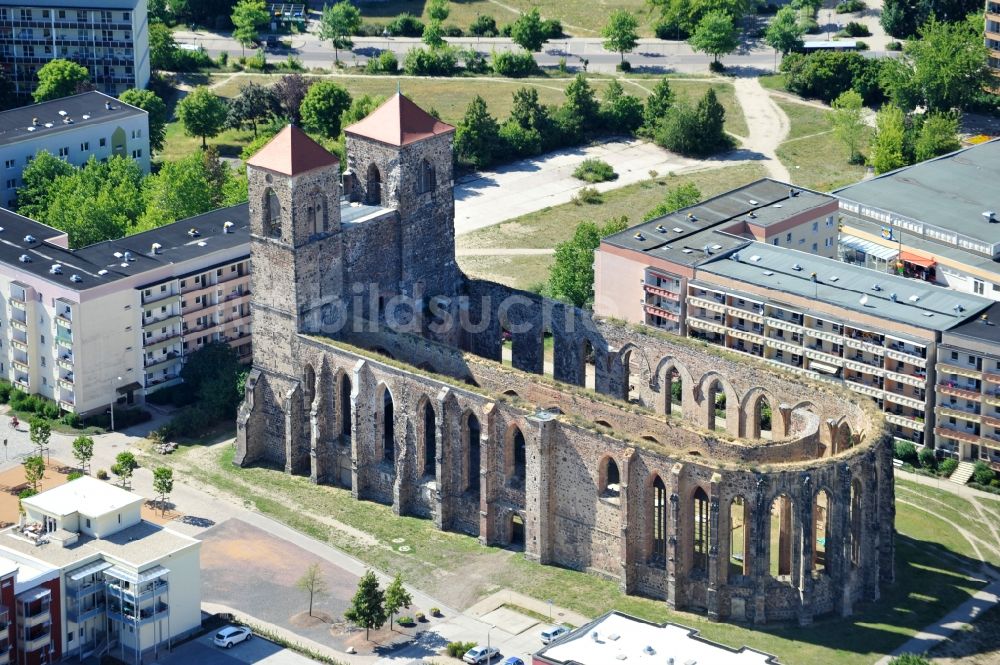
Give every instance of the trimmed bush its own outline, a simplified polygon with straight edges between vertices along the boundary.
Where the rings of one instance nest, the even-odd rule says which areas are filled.
[[[405,615],[397,618],[397,624],[401,626],[411,626],[416,623],[413,617]]]
[[[837,34],[841,36],[852,37],[867,37],[871,35],[871,33],[867,26],[861,23],[853,21],[846,24],[844,28]]]
[[[83,427],[83,420],[80,415],[74,412],[68,412],[63,415],[62,420],[64,424],[73,428],[78,429]]]
[[[573,177],[591,183],[605,182],[617,179],[618,175],[610,164],[599,159],[591,158],[583,161],[574,171]]]
[[[496,75],[515,78],[528,76],[537,73],[538,69],[537,64],[532,54],[523,52],[505,52],[493,52],[491,62],[492,70]]]
[[[918,462],[918,458],[916,446],[913,443],[904,441],[896,441],[894,444],[894,457],[907,464],[913,465],[915,466]]]
[[[450,657],[462,659],[465,653],[476,646],[476,642],[449,642],[446,647],[447,652]]]
[[[430,614],[435,617],[440,617],[441,615],[440,609],[437,607],[434,607],[430,608]]]
[[[98,469],[95,475],[97,479],[106,481],[109,477],[108,472],[104,469]]]
[[[630,72],[632,69],[632,64],[628,61],[621,61],[616,67],[616,71],[626,72]]]
[[[932,470],[937,467],[937,459],[934,450],[925,446],[919,452],[918,457],[921,467]]]
[[[72,481],[78,479],[84,475],[81,471],[72,471],[67,476],[67,481]]]
[[[477,16],[470,27],[470,34],[485,37],[495,37],[498,33],[497,25],[494,17],[485,14]]]
[[[392,36],[421,37],[424,30],[424,24],[416,17],[411,14],[404,12],[396,17],[393,21],[388,24],[387,29]]]
[[[463,37],[464,33],[461,28],[452,24],[443,26],[443,33],[445,37]]]
[[[996,479],[996,474],[986,462],[981,461],[977,461],[974,466],[974,471],[971,480],[981,485],[991,485]]]
[[[840,14],[847,13],[853,13],[865,10],[866,8],[866,3],[862,0],[843,0],[837,4],[835,8],[836,13]]]
[[[398,70],[398,59],[394,52],[389,50],[384,50],[378,56],[369,60],[365,68],[366,73],[373,74],[395,74]]]
[[[886,49],[890,51],[902,51],[903,47],[902,43],[898,41],[891,41],[886,44]]]
[[[938,468],[939,472],[944,476],[948,477],[954,472],[958,465],[958,463],[955,459],[951,458],[947,458],[941,462]]]
[[[416,613],[415,614],[415,618],[417,622],[426,622],[426,617],[423,612],[418,612]]]
[[[407,54],[404,61],[404,70],[406,74],[418,76],[450,76],[455,73],[457,60],[454,49],[446,47],[436,49],[422,48],[411,49]]]

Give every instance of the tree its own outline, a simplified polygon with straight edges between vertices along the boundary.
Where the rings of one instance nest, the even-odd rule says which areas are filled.
[[[156,467],[153,473],[153,489],[158,497],[158,501],[161,509],[161,515],[165,514],[166,505],[166,501],[173,489],[173,475],[171,467]]]
[[[288,74],[283,76],[272,86],[272,90],[281,110],[290,123],[297,125],[301,123],[300,109],[301,104],[313,81],[306,79],[299,74]]]
[[[74,94],[83,86],[90,85],[90,74],[86,67],[69,60],[59,59],[53,59],[40,68],[37,74],[39,84],[33,94],[33,98],[36,103],[64,97]]]
[[[94,444],[94,440],[88,436],[79,436],[72,442],[72,454],[77,461],[82,472],[87,474],[89,463],[93,456]]]
[[[315,597],[322,595],[327,591],[327,585],[322,575],[322,571],[319,562],[314,562],[309,566],[304,574],[296,583],[296,587],[304,591],[309,594],[309,606],[308,615],[312,616]]]
[[[346,127],[363,119],[386,101],[384,97],[375,95],[363,94],[352,99],[350,107],[343,114],[341,120],[342,127]]]
[[[177,104],[176,113],[182,124],[187,135],[201,137],[203,149],[207,146],[206,138],[216,136],[224,127],[227,115],[227,103],[205,86],[198,86]]]
[[[231,16],[231,20],[234,26],[233,36],[241,45],[245,57],[245,46],[251,46],[255,44],[259,36],[258,27],[270,21],[270,15],[264,0],[239,0],[233,9]]]
[[[384,595],[385,610],[389,616],[390,629],[391,629],[395,613],[399,610],[405,608],[409,608],[413,601],[411,596],[403,585],[401,573],[397,573],[393,580],[386,589]]]
[[[345,618],[355,624],[366,629],[366,641],[369,637],[370,628],[380,628],[386,622],[387,614],[384,605],[384,594],[373,571],[368,570],[360,579],[357,591],[351,601],[351,605],[344,613]]]
[[[127,484],[130,488],[131,479],[135,470],[139,466],[133,454],[128,451],[123,451],[116,456],[116,462],[111,467],[111,471],[120,478],[122,487],[125,488]]]
[[[448,18],[450,12],[447,0],[430,0],[427,7],[428,16],[433,21],[441,22]]]
[[[332,6],[324,6],[320,21],[319,38],[323,40],[329,40],[335,49],[335,63],[339,63],[339,49],[352,49],[353,43],[351,36],[361,27],[362,19],[359,9],[348,0],[343,0]]]
[[[45,468],[45,462],[43,457],[39,455],[35,455],[24,458],[23,464],[25,477],[26,482],[30,485],[33,492],[38,493],[39,485],[44,476]]]
[[[960,149],[961,145],[958,137],[959,125],[959,117],[955,114],[936,113],[932,112],[925,115],[914,145],[914,156],[917,161],[922,161]]]
[[[988,485],[996,478],[996,474],[992,469],[988,463],[981,461],[977,461],[974,465],[972,480],[981,485]]]
[[[711,152],[731,146],[731,141],[724,130],[725,116],[725,110],[717,98],[714,88],[709,88],[698,103],[696,112],[701,142],[704,150]]]
[[[227,111],[226,126],[235,129],[242,129],[248,125],[252,128],[254,138],[257,138],[258,124],[273,118],[278,104],[272,89],[250,81],[241,86],[239,94],[230,100]]]
[[[333,139],[339,135],[341,130],[341,118],[344,112],[350,108],[352,99],[349,93],[341,86],[331,81],[319,81],[310,87],[300,107],[301,117],[306,127],[318,132],[327,138]]]
[[[182,366],[181,377],[196,402],[204,408],[224,417],[234,417],[239,401],[235,380],[242,367],[237,352],[224,342],[214,342],[205,345],[193,353],[188,361]]]
[[[621,53],[621,62],[624,62],[624,54],[631,51],[638,45],[638,21],[632,13],[624,9],[619,9],[612,12],[607,23],[602,30],[603,45],[606,50]]]
[[[48,451],[51,434],[51,426],[46,418],[38,415],[33,415],[29,421],[29,436],[38,456],[47,455]]]
[[[861,95],[853,90],[848,90],[840,95],[832,104],[833,109],[832,122],[834,134],[838,140],[842,142],[848,150],[850,163],[858,163],[860,159],[860,148],[869,128],[864,119],[863,101]]]
[[[547,38],[547,33],[537,8],[532,8],[529,12],[523,13],[511,26],[511,40],[527,51],[532,53],[540,51]]]
[[[884,0],[882,12],[880,18],[880,23],[887,33],[898,39],[908,38],[916,33],[918,28],[928,18],[928,7],[925,0]]]
[[[661,120],[666,114],[667,110],[671,107],[674,101],[674,95],[666,78],[662,78],[654,87],[652,93],[648,96],[644,110],[643,127],[647,133],[652,133]]]
[[[992,74],[988,66],[988,51],[983,40],[983,24],[981,15],[974,15],[958,23],[942,23],[932,18],[919,31],[920,39],[909,40],[904,48],[904,60],[912,71],[912,83],[928,110],[946,111],[957,108],[966,109],[979,92],[993,81]]]
[[[155,70],[173,70],[176,63],[177,46],[173,38],[172,32],[168,26],[158,22],[149,22],[148,35],[150,51],[150,60],[151,68]]]
[[[438,49],[446,43],[444,39],[444,30],[440,21],[432,20],[425,25],[422,36],[422,41],[433,49]]]
[[[122,102],[141,109],[147,112],[149,126],[148,133],[151,151],[158,152],[162,150],[165,133],[165,127],[168,120],[167,109],[163,100],[150,90],[137,89],[133,88],[123,92],[119,98]]]
[[[554,298],[568,302],[578,307],[586,306],[593,298],[593,289],[594,273],[593,269],[594,253],[599,246],[602,237],[621,231],[628,227],[628,218],[622,217],[610,220],[602,226],[586,221],[579,224],[575,230],[572,238],[557,245],[553,265],[550,271],[549,282],[549,290]]]
[[[626,94],[620,83],[613,79],[605,90],[603,103],[601,107],[601,113],[604,124],[609,131],[622,133],[631,134],[643,123],[643,105],[637,96]]]
[[[805,30],[799,23],[795,10],[787,6],[780,9],[770,23],[765,34],[765,40],[768,45],[785,55],[802,47],[802,36]]]
[[[738,33],[731,16],[727,13],[719,10],[706,13],[698,24],[694,33],[688,41],[694,50],[704,52],[714,57],[714,62],[718,64],[720,56],[728,54],[735,50],[738,45]]]
[[[578,74],[564,90],[565,101],[562,108],[568,113],[579,119],[585,128],[593,126],[599,115],[600,108],[593,89],[583,74]]]
[[[30,164],[26,166],[22,173],[23,184],[17,191],[18,210],[23,215],[40,221],[47,213],[56,180],[61,177],[72,176],[77,170],[65,160],[57,157],[45,150],[38,152]]]
[[[924,657],[916,654],[906,653],[894,658],[890,660],[888,665],[932,665],[931,661]]]
[[[871,148],[870,162],[878,175],[907,165],[904,154],[905,144],[905,118],[902,110],[891,104],[887,104],[876,114],[876,128]]]
[[[218,185],[209,179],[202,153],[198,151],[177,161],[166,161],[161,167],[160,171],[147,177],[143,186],[144,212],[137,223],[137,230],[147,230],[213,210],[217,207],[215,197]]]
[[[457,158],[469,164],[478,169],[487,166],[493,162],[499,142],[499,127],[494,117],[489,113],[485,100],[478,94],[470,103],[463,118],[459,123],[456,129],[454,149]]]
[[[698,188],[694,183],[686,183],[668,191],[663,201],[648,213],[647,213],[643,221],[648,221],[696,204],[702,200],[702,194]]]

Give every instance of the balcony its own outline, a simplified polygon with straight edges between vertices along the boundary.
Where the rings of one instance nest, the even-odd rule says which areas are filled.
[[[144,360],[144,369],[148,372],[154,372],[174,364],[178,362],[180,358],[180,354],[173,352],[166,355],[150,360],[148,359]]]
[[[10,324],[12,328],[26,333],[28,330],[28,326],[25,321],[21,321],[15,318],[10,318]]]
[[[898,361],[909,363],[922,368],[926,368],[926,358],[916,354],[905,351],[897,350],[890,347],[885,352],[888,357]]]
[[[679,313],[669,311],[650,304],[645,304],[644,307],[645,311],[650,314],[673,321],[679,321]]]
[[[29,616],[18,616],[18,623],[21,628],[28,628],[44,624],[51,622],[51,613],[48,607],[46,606],[45,610]]]
[[[142,298],[142,303],[144,306],[154,304],[161,306],[169,305],[180,302],[181,296],[179,293],[162,293],[156,292]]]
[[[644,285],[644,289],[647,293],[670,300],[680,302],[680,294],[678,293],[669,291],[665,289],[646,284]],[[225,300],[229,300],[231,296],[227,296]],[[236,294],[239,295],[246,295],[244,294]]]
[[[962,387],[952,382],[945,381],[938,384],[937,389],[939,393],[946,395],[958,397],[971,400],[980,401],[982,397],[981,391],[971,387]]]
[[[19,650],[23,652],[31,653],[47,647],[51,644],[51,633],[46,631],[45,633],[36,637],[22,641],[19,640]]]
[[[872,397],[878,398],[883,396],[883,390],[876,385],[869,383],[863,383],[856,379],[846,378],[845,383],[846,386],[853,391]]]
[[[758,333],[749,331],[743,328],[737,327],[733,327],[727,332],[731,337],[757,344],[764,344],[764,339],[762,335]]]
[[[977,380],[982,380],[982,372],[973,367],[958,366],[942,362],[938,362],[938,372],[942,374],[953,374]]]
[[[65,328],[70,329],[72,325],[72,320],[63,314],[58,314],[55,318],[57,325]]]
[[[103,615],[106,610],[106,605],[102,604],[96,604],[90,607],[84,608],[69,607],[66,612],[67,620],[76,623],[82,623],[92,618]]]
[[[946,426],[939,426],[934,429],[936,435],[955,439],[976,444],[978,444],[980,440],[980,436],[973,431],[968,431],[953,429]]]
[[[15,339],[11,339],[11,346],[15,349],[21,352],[26,353],[28,352],[28,346],[26,342],[19,340]]]
[[[805,327],[805,335],[813,337],[817,339],[837,344],[841,344],[843,339],[842,335],[812,328]]]
[[[71,400],[69,400],[64,397],[59,399],[59,405],[62,410],[69,412],[75,412],[75,403]]]
[[[137,602],[141,602],[166,593],[169,591],[169,582],[162,579],[158,579],[155,584],[149,585],[136,595],[133,588],[126,589],[116,583],[110,581],[107,585],[107,589],[109,597],[118,599],[133,600]]]
[[[897,370],[886,370],[885,375],[887,379],[891,379],[897,382],[914,387],[923,388],[926,386],[926,376],[919,374],[911,374],[901,373]]]
[[[62,334],[56,334],[56,344],[64,348],[71,349],[73,348],[73,341],[71,336]]]
[[[706,310],[719,313],[725,313],[726,307],[723,303],[714,300],[693,296],[689,296],[688,301],[689,307],[700,307]]]
[[[830,353],[819,348],[812,348],[807,346],[805,349],[805,356],[809,358],[833,365],[838,367],[843,366],[844,362],[843,358],[837,355]]]
[[[861,350],[878,355],[883,355],[885,350],[882,344],[864,340],[856,337],[844,336],[844,345],[847,347]]]
[[[73,371],[74,367],[73,360],[72,356],[68,357],[60,357],[57,361],[57,365],[61,368],[68,371]]]
[[[938,406],[938,411],[941,417],[954,417],[965,421],[979,423],[981,420],[981,415],[977,412],[952,405],[943,404]]]
[[[890,423],[911,429],[915,431],[924,432],[924,423],[922,419],[918,420],[913,416],[909,416],[902,414],[898,414],[889,412],[885,414],[886,420]]]
[[[712,321],[689,316],[687,323],[689,327],[724,334],[727,332],[725,325],[719,320]]]
[[[182,333],[178,331],[170,331],[167,334],[143,340],[143,350],[146,352],[154,352],[166,347],[174,344],[180,341]]]
[[[918,398],[891,392],[887,390],[884,396],[886,400],[894,403],[899,404],[923,411],[925,406],[925,402],[923,398]]]
[[[804,333],[804,329],[802,325],[785,321],[782,319],[771,317],[765,317],[765,321],[766,325],[772,328],[775,328],[794,333]]]
[[[26,360],[13,359],[12,364],[15,368],[21,371],[26,373],[30,371],[29,367]]]
[[[885,371],[879,366],[868,361],[860,360],[856,358],[844,358],[843,360],[845,367],[849,368],[861,373],[870,374],[881,377],[885,376]]]
[[[179,314],[168,313],[161,316],[144,317],[142,327],[144,331],[152,327],[158,326],[163,327],[168,327],[181,321],[181,315]]]

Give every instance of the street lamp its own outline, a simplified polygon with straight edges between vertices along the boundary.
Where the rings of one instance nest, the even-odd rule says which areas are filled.
[[[383,38],[385,38],[387,43],[386,50],[388,51],[390,47],[390,33],[387,27],[385,27],[382,34]]]
[[[114,416],[114,405],[116,400],[116,396],[117,384],[112,386],[112,393],[110,405],[110,423],[111,431],[115,431]],[[117,383],[120,383],[122,381],[122,377],[118,375],[117,379]]]
[[[551,623],[552,617],[552,610],[553,600],[551,599],[547,599],[547,601],[549,609],[549,620]]]
[[[491,624],[487,632],[487,654],[488,662],[492,662],[492,655],[490,655],[491,650],[490,637],[491,630],[497,627]]]

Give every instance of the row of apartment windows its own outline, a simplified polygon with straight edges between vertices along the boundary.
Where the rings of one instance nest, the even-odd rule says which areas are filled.
[[[824,247],[829,248],[833,246],[833,238],[826,238],[824,241]],[[814,242],[811,246],[812,253],[818,251],[818,243]],[[771,243],[775,246],[780,246],[780,238],[774,238]],[[790,233],[786,235],[786,241],[789,245],[793,244]],[[806,239],[801,237],[798,241],[799,246],[805,245]]]
[[[970,365],[978,365],[979,359],[977,356],[971,355],[967,355],[967,363]],[[950,356],[951,360],[958,361],[960,356],[959,351],[951,351]],[[995,362],[995,369],[1000,370],[1000,359]]]
[[[52,19],[52,10],[48,9],[21,8],[18,14],[20,21],[35,21],[37,11],[39,19]],[[106,10],[102,10],[95,14],[94,19],[103,22],[112,22],[120,16],[122,22],[131,22],[131,12],[125,11],[119,14]],[[76,10],[74,19],[79,22],[89,22],[90,10]],[[11,13],[7,8],[0,8],[0,20],[9,20]],[[55,17],[59,20],[66,20],[68,15],[67,10],[56,10]],[[72,12],[69,16],[73,16]]]

